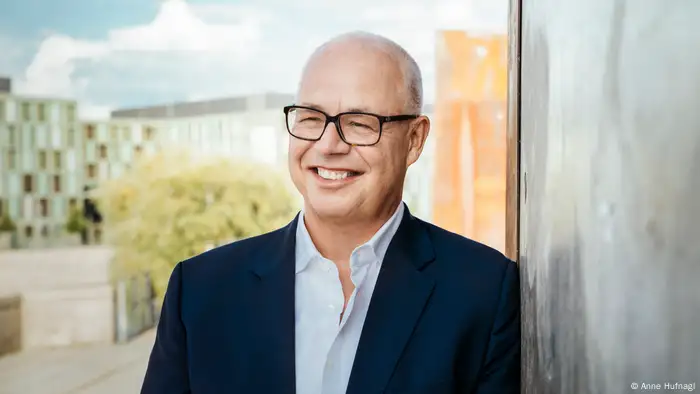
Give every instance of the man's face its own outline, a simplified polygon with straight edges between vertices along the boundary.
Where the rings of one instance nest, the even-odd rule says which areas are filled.
[[[289,166],[292,180],[304,198],[306,208],[320,217],[331,219],[350,219],[370,218],[395,208],[400,199],[407,167],[418,158],[428,131],[427,118],[421,118],[417,120],[385,123],[382,128],[381,138],[378,144],[371,146],[350,146],[341,139],[333,122],[328,125],[321,139],[315,142],[301,140],[290,136],[289,151]],[[382,115],[404,115],[406,99],[402,77],[398,64],[385,54],[348,43],[344,43],[327,49],[313,59],[307,68],[300,85],[297,105],[316,108],[332,116],[341,112],[360,111]],[[416,127],[425,132],[411,133]]]

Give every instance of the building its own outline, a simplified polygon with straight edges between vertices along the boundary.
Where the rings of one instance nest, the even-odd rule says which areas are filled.
[[[236,97],[194,102],[179,103],[143,108],[120,110],[111,113],[112,121],[147,122],[156,129],[158,147],[184,147],[203,154],[220,154],[257,161],[276,166],[286,165],[287,137],[283,107],[293,103],[294,95],[269,93],[242,97]]]
[[[220,154],[232,157],[254,160],[277,166],[286,165],[286,147],[287,135],[282,107],[293,102],[293,95],[269,94],[114,111],[110,120],[80,122],[77,118],[77,102],[68,100],[23,97],[12,94],[10,79],[0,79],[0,214],[7,213],[17,227],[12,242],[13,246],[23,248],[55,246],[78,242],[79,238],[66,232],[66,222],[71,208],[85,208],[90,202],[85,198],[87,189],[96,187],[100,182],[122,175],[140,154],[149,154],[168,147],[187,147],[197,154]],[[99,226],[87,236],[89,241],[99,240]]]
[[[484,243],[501,251],[505,251],[506,153],[507,48],[507,36],[498,34],[479,34],[462,31],[442,31],[437,35],[437,83],[434,126],[434,135],[437,149],[441,154],[435,157],[433,187],[435,194],[433,202],[433,219],[437,225]]]
[[[84,158],[83,163],[83,172],[84,176],[83,183],[86,188],[91,189],[98,186],[100,182],[113,178],[118,177],[130,168],[135,159],[142,154],[150,154],[156,152],[160,147],[157,138],[158,127],[152,122],[135,120],[125,120],[118,119],[94,122],[81,122]]]
[[[82,138],[77,117],[76,101],[22,97],[12,94],[10,81],[0,82],[0,95],[0,213],[9,215],[17,227],[12,244],[18,247],[36,247],[66,242],[67,236],[65,224],[71,206],[78,207],[82,193]]]

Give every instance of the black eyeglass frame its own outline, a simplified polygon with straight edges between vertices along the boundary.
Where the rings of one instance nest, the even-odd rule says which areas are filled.
[[[292,137],[303,140],[315,142],[320,140],[323,136],[328,125],[332,123],[336,126],[336,130],[342,141],[351,146],[372,146],[378,144],[382,135],[384,123],[396,122],[401,121],[417,119],[422,115],[410,114],[388,116],[380,115],[372,113],[357,111],[342,112],[332,116],[321,110],[320,109],[306,106],[291,105],[284,107],[285,120],[287,131]],[[368,144],[354,144],[347,141],[342,131],[339,120],[342,115],[366,115],[376,117],[379,122],[379,131],[377,139],[374,143]],[[326,117],[326,121],[321,133],[318,138],[304,138],[294,135],[290,129],[289,120],[289,112],[294,109],[301,109],[312,110],[321,113]]]

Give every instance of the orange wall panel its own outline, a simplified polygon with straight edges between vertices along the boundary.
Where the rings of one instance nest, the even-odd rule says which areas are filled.
[[[505,131],[507,80],[507,38],[503,35],[482,36],[460,31],[448,31],[440,33],[437,45],[437,88],[436,92],[434,132],[436,140],[436,156],[434,180],[433,222],[445,228],[489,245],[503,251],[505,239],[506,136]]]

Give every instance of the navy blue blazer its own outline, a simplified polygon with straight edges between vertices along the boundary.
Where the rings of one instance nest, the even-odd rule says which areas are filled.
[[[469,393],[520,394],[520,297],[518,267],[498,251],[415,218],[406,210],[396,234],[390,244],[377,281],[359,343],[347,390],[348,394],[408,393],[415,394]],[[289,225],[276,231],[219,247],[180,263],[174,269],[167,288],[156,336],[142,388],[141,394],[295,394],[295,311],[294,294],[295,272],[295,232],[298,216]]]

